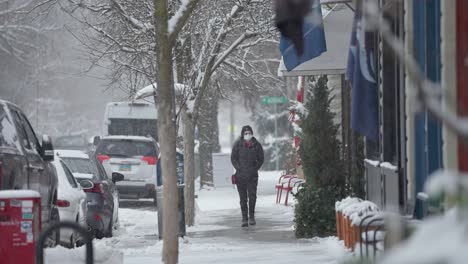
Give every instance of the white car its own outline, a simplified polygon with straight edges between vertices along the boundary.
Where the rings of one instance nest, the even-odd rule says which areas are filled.
[[[101,139],[96,149],[96,154],[98,158],[105,167],[110,167],[113,172],[117,172],[124,175],[124,180],[116,184],[121,198],[128,199],[150,198],[155,200],[155,189],[156,167],[158,159],[159,149],[155,140],[151,137],[133,136],[108,136]]]
[[[87,229],[87,225],[86,221],[87,213],[86,195],[79,184],[76,180],[71,171],[60,157],[59,151],[55,151],[55,158],[53,162],[56,171],[58,182],[57,206],[59,210],[60,221],[74,222]],[[80,235],[76,232],[70,229],[60,229],[60,243],[68,247],[75,247],[80,240]]]

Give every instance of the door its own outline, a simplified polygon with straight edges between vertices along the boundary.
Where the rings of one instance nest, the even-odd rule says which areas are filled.
[[[116,186],[108,176],[102,164],[93,157],[90,157],[98,170],[98,174],[99,179],[103,185],[105,191],[103,195],[104,197],[105,209],[108,213],[112,215],[112,220],[115,222],[118,218],[118,192]]]
[[[41,196],[41,205],[43,209],[43,220],[47,221],[49,219],[50,205],[51,204],[50,197],[54,194],[50,194],[51,182],[48,172],[48,166],[42,159],[40,154],[41,148],[34,132],[26,117],[21,112],[16,112],[19,118],[21,126],[18,128],[23,130],[27,140],[23,140],[23,144],[25,151],[25,155],[28,162],[27,167],[29,179],[28,184],[28,189],[34,190],[39,192]]]

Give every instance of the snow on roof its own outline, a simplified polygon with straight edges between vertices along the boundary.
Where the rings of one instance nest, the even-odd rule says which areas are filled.
[[[103,139],[101,140],[127,140],[140,141],[144,141],[149,142],[154,141],[153,139],[149,137],[139,136],[106,136],[101,138]]]
[[[154,96],[157,89],[157,83],[153,83],[141,89],[135,94],[134,99],[135,100],[143,99],[152,96]],[[175,87],[176,95],[179,95],[184,94],[184,93],[188,88],[189,87],[183,84],[177,83],[173,86]]]
[[[136,101],[130,102],[131,101],[123,102],[112,102],[107,104],[105,114],[105,120],[107,123],[111,119],[157,119],[158,115],[157,110],[154,103],[147,102],[139,100],[140,101]]]
[[[40,194],[36,191],[28,190],[7,190],[3,191],[0,191],[0,199],[19,198],[40,198]]]
[[[89,155],[82,151],[76,150],[55,150],[56,155],[62,158],[74,158],[89,159]]]

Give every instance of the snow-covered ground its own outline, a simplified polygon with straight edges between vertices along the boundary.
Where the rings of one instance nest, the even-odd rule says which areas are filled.
[[[293,226],[293,208],[275,204],[276,195],[274,186],[280,174],[276,172],[262,172],[260,176],[257,207],[257,227],[240,228],[240,212],[237,191],[233,188],[215,188],[198,192],[197,205],[198,209],[196,226],[188,228],[188,234],[185,238],[180,240],[180,263],[289,263],[294,260],[309,263],[337,263],[346,253],[341,243],[335,237],[316,239],[299,240],[294,237]],[[162,242],[157,240],[157,212],[150,207],[140,207],[134,208],[121,208],[119,212],[120,216],[120,229],[114,237],[93,242],[96,254],[96,263],[131,264],[161,263]],[[47,263],[55,264],[84,263],[84,248],[70,250],[60,247],[46,251]]]

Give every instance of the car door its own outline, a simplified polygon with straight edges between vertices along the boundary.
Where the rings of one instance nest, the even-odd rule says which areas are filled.
[[[82,203],[86,196],[82,191],[80,187],[75,178],[70,170],[62,160],[60,160],[60,164],[62,167],[68,182],[69,186],[72,188],[73,192],[70,196],[72,199],[71,203],[74,208],[75,212],[76,215],[81,217],[79,213],[83,214],[86,212],[80,212]]]
[[[113,220],[116,221],[118,218],[118,214],[119,200],[118,191],[115,184],[112,181],[108,176],[104,167],[101,165],[102,164],[95,159],[94,160],[98,168],[99,172],[102,182],[105,186],[106,192],[106,199],[108,199],[109,204],[112,204],[111,211],[111,212],[113,216]]]
[[[104,200],[104,209],[106,213],[110,216],[114,216],[114,198],[112,193],[113,189],[113,185],[109,183],[106,173],[102,170],[102,168],[99,163],[95,158],[90,155],[91,162],[93,163],[93,166],[96,166],[97,173],[97,177],[99,181],[102,185],[104,190],[103,196]]]
[[[43,160],[40,154],[41,147],[40,146],[36,136],[31,126],[24,115],[18,111],[15,112],[18,116],[21,124],[19,129],[23,129],[24,133],[28,140],[24,140],[23,144],[25,151],[25,155],[27,159],[28,163],[27,167],[28,173],[28,189],[35,190],[39,192],[41,196],[41,203],[43,210],[43,219],[47,221],[50,209],[51,202],[50,204],[50,191],[49,189],[51,185],[50,175],[48,173],[48,165]]]

